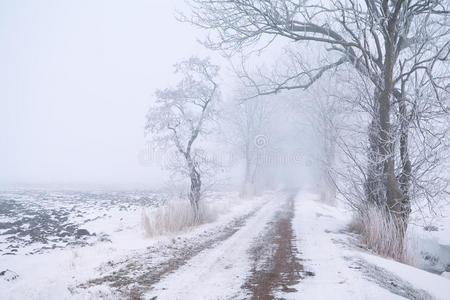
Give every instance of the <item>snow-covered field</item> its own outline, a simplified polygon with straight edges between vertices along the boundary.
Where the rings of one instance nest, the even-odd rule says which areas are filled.
[[[140,258],[151,249],[161,250],[150,260],[155,264],[171,250],[187,248],[182,242],[176,245],[174,240],[200,244],[208,238],[207,229],[215,234],[216,227],[230,222],[240,216],[250,213],[261,202],[259,198],[243,203],[236,195],[216,193],[208,198],[207,202],[211,202],[211,207],[221,213],[216,222],[205,224],[194,229],[172,235],[150,238],[146,237],[142,224],[142,215],[144,208],[147,213],[166,201],[167,195],[148,192],[90,192],[3,191],[0,195],[1,218],[0,223],[0,272],[5,271],[0,277],[0,299],[42,299],[95,298],[114,294],[114,289],[110,289],[107,285],[97,284],[88,288],[79,286],[102,275],[110,269],[135,257]]]
[[[0,191],[0,254],[5,255],[44,253],[52,249],[58,249],[92,245],[99,241],[108,240],[111,233],[117,231],[117,227],[125,224],[143,207],[153,207],[158,206],[165,201],[164,195],[147,192],[92,192],[54,191],[50,192],[35,190],[24,190],[14,191]]]
[[[72,191],[58,192],[32,191],[3,191],[0,195],[1,220],[0,225],[0,271],[7,271],[10,277],[18,277],[13,280],[0,280],[0,299],[55,299],[69,295],[70,283],[95,274],[95,267],[102,261],[118,256],[134,248],[145,247],[146,242],[140,233],[140,217],[142,206],[151,207],[160,205],[165,199],[159,195],[146,192],[76,192]]]
[[[242,199],[231,193],[213,193],[206,199],[213,218],[210,222],[179,232],[148,238],[142,225],[142,210],[149,212],[164,204],[168,196],[162,193],[142,192],[78,192],[4,191],[0,194],[0,299],[252,299],[442,299],[450,299],[450,280],[442,276],[374,255],[360,246],[357,237],[345,231],[350,216],[343,208],[331,206],[318,202],[315,193],[287,191],[267,192],[252,199]],[[443,227],[431,233],[444,237]]]

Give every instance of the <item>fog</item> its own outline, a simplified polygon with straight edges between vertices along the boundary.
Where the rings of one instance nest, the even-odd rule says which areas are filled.
[[[0,150],[0,185],[90,186],[146,188],[162,185],[166,179],[157,163],[142,162],[142,155],[148,148],[147,139],[144,135],[145,115],[152,101],[155,89],[173,85],[173,64],[192,55],[209,56],[226,71],[228,66],[218,54],[205,49],[197,40],[204,38],[204,33],[187,24],[178,22],[175,17],[175,9],[183,9],[181,1],[124,1],[0,1],[0,8],[0,137],[2,146]]]
[[[275,297],[295,299],[350,299],[388,299],[402,297],[418,299],[450,299],[450,189],[450,1],[365,1],[219,0],[0,0],[0,299],[271,299]]]
[[[140,185],[158,181],[157,168],[150,170],[139,163],[138,154],[144,147],[144,118],[155,88],[169,84],[175,62],[192,54],[206,51],[195,41],[199,34],[190,27],[174,20],[174,1],[134,1],[128,4],[121,1],[0,1],[0,100],[0,136],[2,143],[0,151],[0,182],[8,184],[108,184]]]

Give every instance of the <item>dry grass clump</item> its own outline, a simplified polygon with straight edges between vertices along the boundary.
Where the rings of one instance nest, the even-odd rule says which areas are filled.
[[[407,243],[407,239],[402,239],[399,233],[398,223],[393,218],[386,210],[375,206],[370,206],[361,212],[356,214],[352,222],[349,226],[349,231],[359,234],[362,242],[366,247],[381,256],[392,258],[402,263],[413,264],[412,258],[408,250]]]
[[[155,236],[182,231],[188,228],[210,221],[214,218],[214,213],[206,204],[202,203],[199,209],[199,217],[196,221],[194,212],[188,201],[175,200],[177,201],[172,201],[150,212],[142,211],[142,224],[146,235],[150,237]]]

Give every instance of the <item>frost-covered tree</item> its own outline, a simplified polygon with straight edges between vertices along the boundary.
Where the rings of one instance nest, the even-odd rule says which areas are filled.
[[[152,134],[153,140],[156,145],[166,151],[166,154],[170,154],[170,150],[174,149],[177,156],[181,158],[182,164],[176,168],[174,172],[188,176],[190,183],[188,198],[198,222],[199,216],[199,203],[201,199],[202,185],[202,170],[204,161],[201,155],[202,151],[195,145],[200,136],[208,134],[208,123],[214,119],[216,112],[214,108],[216,102],[220,96],[216,79],[218,75],[219,67],[210,63],[209,59],[202,59],[194,57],[175,65],[175,72],[181,74],[182,78],[176,86],[156,91],[156,102],[150,109],[147,115],[146,132]]]

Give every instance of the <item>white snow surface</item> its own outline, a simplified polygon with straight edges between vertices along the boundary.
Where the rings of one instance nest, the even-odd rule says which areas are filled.
[[[332,240],[340,238],[334,233],[338,233],[348,220],[340,211],[333,207],[314,201],[318,197],[314,194],[301,192],[297,195],[296,204],[296,212],[293,224],[297,240],[297,247],[301,252],[301,259],[305,259],[303,263],[306,270],[314,272],[314,276],[308,277],[296,286],[299,292],[295,295],[283,294],[286,299],[326,299],[396,299],[401,298],[383,289],[364,279],[359,271],[349,268],[349,262],[344,259],[345,256],[353,255]]]
[[[156,296],[161,299],[249,299],[248,292],[241,288],[250,272],[252,261],[249,252],[254,241],[267,228],[286,196],[287,192],[274,192],[249,200],[240,199],[234,193],[210,197],[207,202],[220,213],[214,221],[182,232],[151,238],[145,237],[141,220],[141,209],[122,210],[112,208],[106,218],[91,218],[83,227],[91,232],[106,232],[112,242],[96,242],[90,245],[53,249],[33,254],[21,250],[15,255],[0,255],[0,271],[8,269],[7,276],[0,277],[0,299],[108,299],[119,299],[106,283],[83,290],[75,287],[101,275],[111,261],[127,261],[127,257],[139,257],[148,247],[158,245],[158,249],[171,248],[174,239],[188,239],[201,242],[204,232],[212,232],[235,219],[255,211],[239,230],[226,239],[194,256],[179,268],[165,275],[145,295],[146,300]],[[368,251],[357,247],[355,237],[343,231],[348,223],[350,214],[342,208],[320,203],[316,194],[301,190],[295,198],[295,214],[292,224],[296,238],[297,254],[306,271],[313,272],[315,276],[308,276],[295,285],[296,292],[285,293],[277,290],[274,296],[286,299],[397,299],[411,298],[407,294],[396,292],[395,288],[400,284],[411,288],[420,295],[428,295],[433,299],[450,299],[450,279],[374,255]],[[376,280],[377,273],[370,273],[375,265],[385,276]],[[157,252],[154,260],[157,264]]]
[[[425,269],[438,274],[442,274],[442,276],[448,278],[450,271],[450,196],[448,196],[446,201],[441,202],[439,206],[435,208],[434,213],[426,212],[415,212],[413,215],[413,221],[408,230],[410,247],[414,255],[415,262],[420,268]]]
[[[349,214],[342,209],[317,202],[317,195],[301,191],[297,196],[296,207],[296,212],[293,225],[297,236],[297,246],[301,253],[305,268],[315,273],[315,276],[308,277],[295,287],[300,291],[294,295],[284,294],[283,297],[287,299],[392,299],[406,298],[391,292],[386,288],[376,284],[374,280],[362,272],[361,265],[354,262],[361,261],[362,265],[369,263],[388,271],[416,289],[426,291],[433,299],[450,299],[450,281],[442,277],[411,266],[377,256],[358,249],[349,242],[349,236],[342,232],[349,220]],[[384,278],[382,279],[387,285],[392,284]]]
[[[427,292],[436,299],[440,299],[445,300],[450,298],[450,280],[441,276],[407,265],[388,259],[377,256],[365,254],[360,255],[367,261],[381,267],[386,270],[395,274],[404,280],[412,284],[417,289],[423,290]]]

